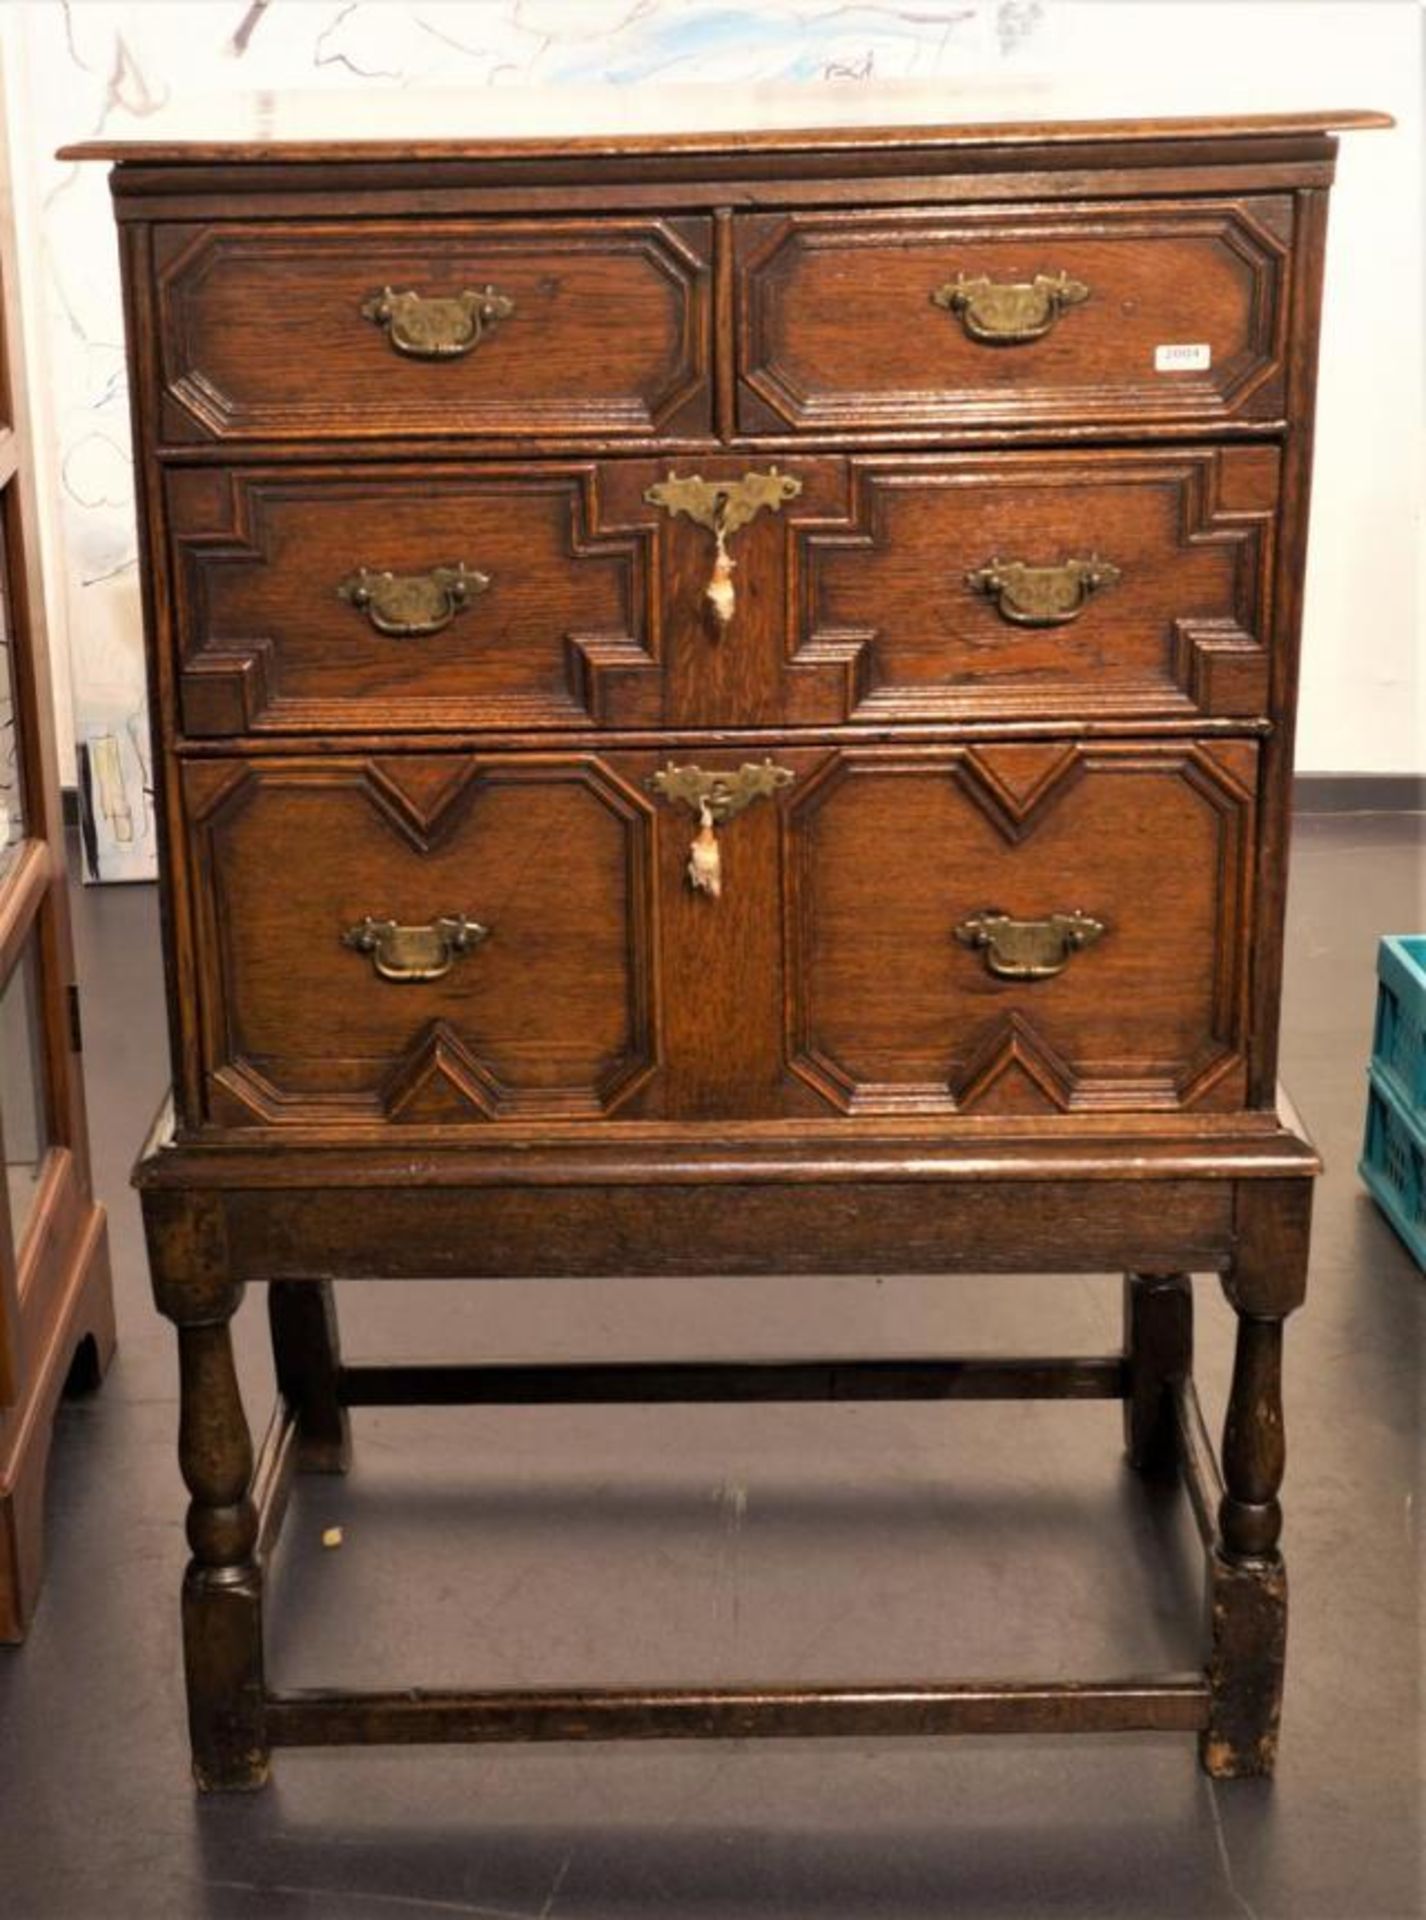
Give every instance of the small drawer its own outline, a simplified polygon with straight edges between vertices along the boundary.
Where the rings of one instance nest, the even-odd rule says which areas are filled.
[[[173,568],[182,727],[191,736],[457,729],[552,729],[658,723],[664,673],[657,658],[655,512],[638,499],[639,472],[592,463],[418,467],[371,466],[355,477],[311,466],[182,467],[165,475]]]
[[[866,457],[846,463],[844,506],[798,525],[789,713],[802,721],[905,722],[996,718],[1258,716],[1267,713],[1279,453],[1270,445],[1168,449]]]
[[[1119,743],[845,750],[799,783],[789,800],[789,1065],[831,1105],[851,1114],[925,1113],[1013,1115],[1235,1107],[1244,1101],[1258,748],[1236,739],[1212,744]]]
[[[746,215],[738,226],[739,416],[746,431],[850,429],[898,431],[1040,423],[1088,425],[1173,420],[1273,419],[1282,415],[1292,207],[1286,196],[1186,204],[1107,204],[1088,210],[898,211],[875,215],[810,212]]]
[[[154,243],[163,436],[170,441],[476,436],[624,435],[707,428],[709,417],[709,228],[705,219],[609,219],[595,220],[287,223],[159,226]]]
[[[222,1124],[477,1124],[503,1120],[595,1120],[613,1111],[656,1070],[652,945],[653,803],[608,768],[581,756],[423,756],[377,760],[344,756],[191,761],[182,771],[194,893],[203,1098],[209,1120]]]

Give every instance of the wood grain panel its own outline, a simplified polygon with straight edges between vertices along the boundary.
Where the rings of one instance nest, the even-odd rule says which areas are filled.
[[[739,225],[740,423],[744,429],[908,428],[1036,421],[1054,424],[1279,418],[1283,404],[1291,201],[1283,195],[1238,200],[1006,210],[769,213],[747,215]],[[1064,273],[1089,288],[1089,297],[1064,312],[1044,337],[1021,344],[984,344],[969,338],[958,318],[932,304],[932,292],[963,274],[1008,284]],[[1212,364],[1204,371],[1156,372],[1157,346],[1206,345]]]
[[[798,721],[951,720],[992,717],[1256,715],[1267,712],[1274,521],[1279,455],[1271,446],[1162,452],[1109,451],[852,460],[844,519],[798,527],[793,565],[790,716]],[[995,559],[1050,567],[1095,556],[1113,564],[1119,575],[1064,625],[1017,626],[969,577]]]
[[[383,760],[342,758],[203,763],[186,768],[185,788],[200,924],[198,956],[209,1115],[227,1124],[300,1120],[337,1124],[376,1117],[415,1122],[480,1122],[505,1116],[594,1117],[610,1110],[654,1069],[655,1021],[650,929],[649,806],[644,797],[589,758],[544,755],[482,759],[454,755]],[[414,925],[463,914],[489,928],[489,937],[437,980],[400,984],[378,977],[371,956],[344,947],[342,934],[368,916]]]
[[[337,475],[321,468],[183,468],[166,475],[176,585],[183,729],[196,735],[447,727],[544,728],[657,722],[661,711],[660,606],[652,546],[654,510],[633,505],[646,524],[616,525],[605,518],[596,463],[524,467],[370,468]],[[337,587],[358,567],[409,575],[459,563],[485,574],[490,583],[438,633],[407,638],[385,634],[338,596]]]
[[[251,438],[578,434],[613,435],[708,426],[710,223],[690,217],[519,221],[342,221],[163,225],[155,233],[155,268],[162,369],[161,431],[174,441]],[[445,297],[491,285],[514,303],[514,311],[463,358],[412,359],[394,350],[384,330],[362,315],[363,303],[387,286]]]
[[[1234,1105],[1242,1100],[1248,1043],[1246,1018],[1257,748],[1242,741],[1207,747],[1151,745],[858,750],[831,757],[790,806],[790,1047],[793,1070],[844,1111],[1019,1113]],[[983,953],[959,944],[953,931],[962,920],[991,906],[1025,920],[1080,910],[1103,922],[1106,933],[1051,979],[1018,982],[993,976]]]

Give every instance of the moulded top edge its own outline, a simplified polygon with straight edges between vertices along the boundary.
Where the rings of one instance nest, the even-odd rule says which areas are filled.
[[[192,165],[395,162],[600,160],[673,154],[724,159],[898,151],[927,153],[1105,144],[1285,138],[1393,127],[1393,116],[1373,109],[1329,110],[1120,119],[982,121],[957,124],[847,125],[806,129],[776,128],[660,133],[619,128],[572,137],[530,136],[475,137],[459,131],[434,133],[432,118],[420,116],[421,134],[376,137],[288,132],[294,122],[277,115],[230,137],[176,137],[155,126],[150,138],[92,139],[63,146],[57,157],[73,161],[111,161],[123,165]],[[465,125],[488,118],[467,93],[452,95]],[[453,119],[449,104],[435,125]]]

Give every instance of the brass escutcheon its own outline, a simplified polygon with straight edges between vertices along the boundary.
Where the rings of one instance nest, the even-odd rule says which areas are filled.
[[[698,816],[699,830],[690,845],[686,873],[692,889],[716,900],[722,893],[722,862],[717,830],[758,799],[769,797],[792,782],[794,774],[767,759],[760,763],[745,763],[734,773],[706,771],[694,765],[669,766],[651,775],[651,787],[672,803],[684,806]]]
[[[955,938],[968,947],[985,951],[987,969],[998,978],[1022,981],[1048,979],[1062,972],[1075,952],[1098,941],[1108,929],[1103,922],[1078,910],[1053,913],[1043,919],[1019,920],[996,908],[987,908],[961,921],[954,929]]]
[[[402,575],[360,567],[337,586],[337,596],[366,615],[372,627],[386,636],[417,637],[441,632],[472,597],[489,589],[490,577],[461,563],[454,566],[439,566],[423,574]]]
[[[969,339],[986,345],[1013,345],[1037,340],[1049,332],[1064,309],[1088,299],[1090,288],[1062,272],[1052,275],[1040,273],[1028,282],[996,283],[987,276],[968,276],[963,273],[931,292],[932,303],[958,316]]]
[[[655,483],[645,490],[644,500],[675,515],[682,513],[715,535],[714,564],[704,596],[721,632],[728,628],[735,612],[736,597],[732,576],[736,564],[728,550],[728,539],[763,510],[776,511],[803,491],[801,479],[779,473],[775,466],[765,473],[747,472],[738,481],[706,481],[700,476],[679,477],[671,472],[666,481]]]
[[[739,480],[707,481],[700,476],[680,477],[671,473],[667,479],[649,486],[644,495],[646,501],[673,514],[682,513],[712,532],[730,536],[765,510],[775,511],[802,493],[802,480],[770,468],[766,473],[746,472]]]
[[[1093,554],[1087,559],[1071,559],[1054,566],[1032,566],[1022,562],[992,558],[986,565],[966,574],[966,585],[991,597],[1002,619],[1028,628],[1063,625],[1077,618],[1094,592],[1118,582],[1122,575],[1117,567]]]
[[[695,765],[676,766],[672,764],[652,775],[650,785],[669,802],[682,805],[701,817],[705,811],[714,825],[723,825],[758,799],[770,796],[793,781],[794,773],[766,759],[761,763],[745,763],[735,772],[706,771]]]
[[[469,952],[489,937],[490,929],[462,915],[441,917],[425,925],[402,925],[390,919],[381,920],[368,916],[341,934],[342,945],[371,956],[375,972],[385,980],[405,984],[437,980],[450,971],[456,957]]]
[[[391,346],[402,355],[425,359],[458,358],[472,351],[496,322],[511,317],[515,310],[513,300],[489,285],[480,290],[467,289],[454,296],[425,296],[413,290],[398,292],[389,285],[361,302],[360,314],[386,330]]]

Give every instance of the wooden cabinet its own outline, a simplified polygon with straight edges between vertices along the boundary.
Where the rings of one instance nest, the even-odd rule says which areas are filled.
[[[61,816],[38,550],[13,234],[7,216],[0,224],[0,1155],[5,1179],[0,1184],[0,1641],[20,1641],[30,1625],[42,1582],[45,1481],[54,1414],[65,1387],[97,1387],[114,1349],[114,1328],[105,1215],[95,1199],[90,1171],[80,1059],[80,1013],[69,924],[66,851]]]
[[[184,1619],[195,1764],[205,1786],[258,1785],[273,1744],[349,1740],[1182,1726],[1218,1775],[1272,1768],[1285,1614],[1279,1538],[1281,1324],[1303,1296],[1313,1153],[1275,1089],[1286,838],[1319,294],[1335,127],[1379,124],[1371,114],[1233,120],[523,144],[94,144],[79,153],[116,159],[144,529],[174,1045],[174,1102],[139,1166],[158,1304],[179,1328],[191,1529]],[[341,1466],[348,1408],[385,1399],[938,1397],[1121,1396],[1134,1463],[1183,1470],[1204,1538],[1213,1637],[1201,1674],[1148,1681],[535,1693],[282,1696],[261,1674],[261,1567],[293,1465]],[[339,1360],[330,1282],[367,1276],[1102,1269],[1128,1274],[1123,1352],[1062,1361],[794,1360],[778,1365],[362,1369]],[[1219,1273],[1241,1325],[1219,1480],[1189,1377],[1189,1268]],[[255,1465],[225,1330],[247,1280],[268,1282],[282,1404]]]

